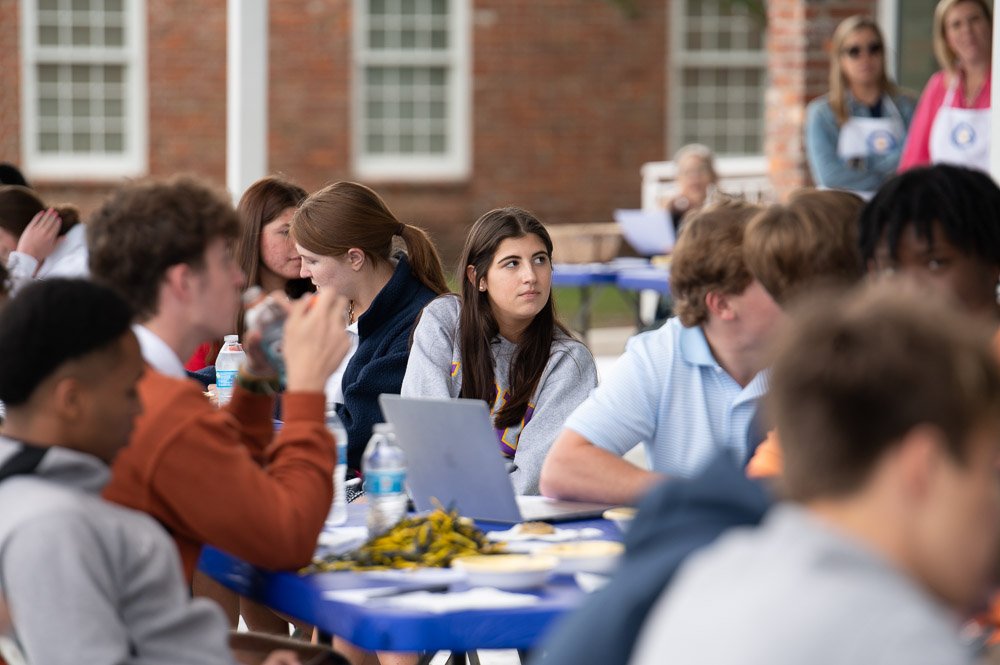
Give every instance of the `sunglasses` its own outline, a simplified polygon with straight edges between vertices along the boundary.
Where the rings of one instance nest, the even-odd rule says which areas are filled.
[[[845,54],[852,59],[858,59],[865,52],[870,56],[881,54],[883,50],[883,44],[876,42],[867,44],[867,46],[856,45],[842,50],[842,54]]]

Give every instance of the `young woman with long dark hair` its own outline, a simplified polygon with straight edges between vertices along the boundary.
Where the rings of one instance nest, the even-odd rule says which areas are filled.
[[[552,266],[552,240],[543,225],[530,213],[514,206],[487,212],[471,227],[460,260],[461,296],[440,297],[425,308],[415,332],[401,394],[410,396],[471,398],[485,400],[490,407],[501,453],[511,460],[511,479],[518,494],[538,494],[538,477],[547,452],[567,416],[585,399],[597,382],[596,366],[588,347],[573,338],[556,317],[551,292]]]

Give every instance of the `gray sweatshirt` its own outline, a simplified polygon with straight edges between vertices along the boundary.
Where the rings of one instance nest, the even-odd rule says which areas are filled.
[[[529,405],[524,424],[498,431],[500,452],[512,458],[511,479],[517,494],[539,494],[538,484],[541,468],[548,451],[567,418],[597,384],[597,373],[593,357],[585,345],[570,337],[557,333],[548,361]],[[444,296],[433,301],[426,306],[413,335],[413,342],[401,391],[402,396],[452,398],[458,397],[463,383],[458,331],[460,300],[454,296]],[[497,393],[490,411],[495,413],[508,398],[510,364],[518,348],[515,344],[499,336],[491,344],[494,362]]]
[[[108,466],[93,456],[57,446],[48,450],[34,475],[15,476],[0,482],[0,592],[8,605],[13,622],[14,636],[28,662],[49,665],[86,663],[97,665],[233,664],[225,618],[210,600],[191,599],[183,579],[177,549],[163,528],[149,516],[102,500],[99,493],[109,478]],[[20,443],[0,436],[0,465],[21,449]]]

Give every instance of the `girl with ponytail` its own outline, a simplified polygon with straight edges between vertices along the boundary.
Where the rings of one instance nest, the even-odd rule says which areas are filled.
[[[378,194],[367,187],[353,182],[337,182],[309,196],[296,211],[292,222],[291,233],[302,260],[301,276],[310,279],[318,289],[333,289],[348,299],[347,329],[355,334],[353,351],[327,384],[327,401],[334,403],[348,433],[348,468],[357,471],[373,425],[382,420],[377,398],[381,393],[399,393],[406,367],[409,337],[417,317],[424,305],[448,290],[437,250],[423,229],[399,222]]]
[[[415,329],[410,357],[402,387],[402,395],[433,397],[463,397],[485,400],[490,407],[501,453],[512,461],[508,466],[517,494],[538,494],[538,479],[545,456],[568,415],[586,398],[597,382],[596,365],[587,347],[573,338],[556,318],[551,295],[552,263],[552,242],[544,226],[528,212],[514,206],[487,212],[473,226],[468,234],[459,267],[462,295],[439,298],[426,307]]]

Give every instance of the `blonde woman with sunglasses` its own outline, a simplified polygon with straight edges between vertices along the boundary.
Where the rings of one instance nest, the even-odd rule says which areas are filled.
[[[933,27],[934,53],[942,69],[932,76],[922,92],[913,123],[913,129],[907,141],[900,164],[900,170],[931,163],[947,163],[989,171],[992,36],[992,6],[985,0],[941,0],[935,8]]]
[[[819,187],[850,190],[868,199],[886,179],[896,172],[915,106],[913,98],[900,91],[887,75],[885,64],[885,43],[878,25],[868,17],[857,15],[841,21],[834,33],[831,46],[830,89],[829,93],[812,101],[807,109],[806,146],[810,169],[815,184]]]

